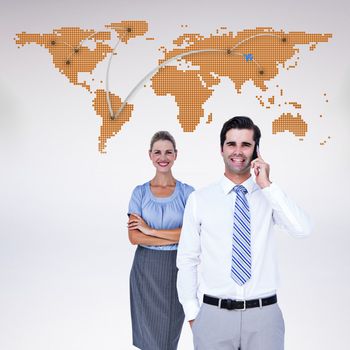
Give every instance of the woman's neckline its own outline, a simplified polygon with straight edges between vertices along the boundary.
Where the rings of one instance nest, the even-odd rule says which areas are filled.
[[[156,200],[159,201],[168,201],[173,198],[176,194],[178,187],[178,182],[179,181],[175,180],[175,184],[173,192],[168,196],[162,197],[156,196],[152,191],[151,186],[151,182],[150,180],[147,184],[147,188],[151,197]]]

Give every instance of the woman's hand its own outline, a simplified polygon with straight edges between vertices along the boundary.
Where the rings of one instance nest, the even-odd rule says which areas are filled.
[[[152,228],[149,226],[147,224],[143,219],[142,217],[134,213],[132,213],[129,218],[128,225],[128,229],[131,230],[138,230],[143,233],[147,235],[152,236]]]

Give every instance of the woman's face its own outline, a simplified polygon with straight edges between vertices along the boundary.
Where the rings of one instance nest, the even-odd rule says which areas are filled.
[[[169,172],[174,163],[176,159],[177,155],[174,148],[172,143],[167,140],[157,140],[153,145],[152,149],[149,153],[150,158],[157,171],[162,172]]]

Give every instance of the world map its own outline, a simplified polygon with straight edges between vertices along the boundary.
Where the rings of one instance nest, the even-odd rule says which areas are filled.
[[[228,31],[226,27],[220,27],[227,32],[218,32],[205,36],[195,33],[186,33],[173,40],[173,48],[160,47],[163,57],[159,61],[155,73],[150,75],[151,86],[156,96],[173,96],[178,109],[177,119],[184,132],[194,132],[201,120],[205,115],[204,106],[224,77],[232,81],[236,93],[241,95],[245,83],[252,82],[259,92],[268,92],[268,82],[274,79],[282,69],[288,70],[298,67],[300,47],[306,44],[310,51],[314,51],[319,43],[328,41],[333,35],[301,32],[287,32],[267,27],[259,27],[252,29],[246,29],[235,33]],[[67,78],[70,83],[84,88],[93,96],[92,105],[96,114],[101,120],[98,148],[101,153],[106,152],[107,141],[121,131],[122,127],[132,118],[134,107],[127,98],[123,101],[121,97],[107,89],[93,89],[87,81],[80,78],[81,73],[93,74],[98,64],[115,54],[116,46],[120,43],[127,45],[130,40],[144,36],[148,31],[148,21],[133,20],[112,23],[105,25],[106,30],[100,31],[75,27],[62,27],[49,34],[31,34],[24,32],[16,34],[15,41],[19,48],[29,44],[36,44],[45,48],[51,56],[54,67]],[[273,119],[272,126],[273,134],[289,131],[297,137],[303,137],[307,134],[308,126],[301,114],[302,104],[296,101],[284,101],[284,105],[291,105],[297,113],[285,112]],[[257,94],[256,98],[262,108],[270,109],[278,100],[274,93],[266,101],[262,95]],[[118,43],[113,47],[110,43],[112,35],[117,35]],[[214,116],[210,112],[205,123],[210,123]],[[280,97],[284,95],[284,90],[277,85]],[[151,41],[155,38],[145,38]],[[324,97],[328,100],[325,92]]]

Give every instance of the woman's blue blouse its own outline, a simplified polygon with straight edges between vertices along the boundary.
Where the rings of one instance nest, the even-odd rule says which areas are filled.
[[[151,191],[150,181],[138,186],[134,189],[129,203],[128,214],[135,213],[141,216],[150,227],[156,229],[174,229],[182,227],[184,210],[188,196],[194,189],[193,187],[179,181],[176,181],[176,185],[173,193],[168,197],[155,197]],[[141,245],[144,247],[157,250],[177,250],[177,244],[170,244],[172,245],[160,246],[151,246]]]

